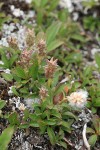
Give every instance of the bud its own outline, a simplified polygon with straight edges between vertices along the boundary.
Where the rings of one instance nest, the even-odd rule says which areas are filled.
[[[17,38],[11,37],[9,38],[7,39],[9,40],[7,40],[9,44],[10,47],[14,49],[19,49],[18,46],[18,41],[15,39]]]
[[[41,99],[45,99],[48,95],[48,91],[43,87],[41,87],[39,93]]]
[[[29,49],[31,47],[34,45],[35,37],[34,29],[27,29],[26,38],[26,43]]]
[[[55,60],[54,61],[52,56],[51,60],[47,60],[47,65],[45,67],[45,74],[46,78],[52,78],[54,74],[57,67],[57,59]]]
[[[44,56],[46,52],[45,49],[46,51],[46,41],[42,39],[38,42],[37,46],[38,50],[40,56]]]
[[[21,55],[21,59],[20,57],[21,61],[20,60],[19,64],[28,66],[30,62],[32,54],[33,51],[31,50],[23,50]]]

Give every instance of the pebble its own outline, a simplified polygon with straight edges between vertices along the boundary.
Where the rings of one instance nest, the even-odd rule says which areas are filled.
[[[27,107],[31,109],[32,111],[33,109],[33,105],[32,107],[33,103],[39,103],[40,101],[40,99],[36,98],[32,99],[30,98],[26,98],[28,99],[24,99],[24,101]]]
[[[91,50],[92,58],[94,58],[96,53],[100,53],[100,48],[94,48],[92,49]]]

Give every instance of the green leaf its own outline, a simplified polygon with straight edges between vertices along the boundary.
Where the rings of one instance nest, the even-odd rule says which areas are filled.
[[[100,134],[100,117],[98,115],[94,115],[92,120],[94,128],[95,128],[97,134]]]
[[[54,75],[54,78],[52,80],[52,87],[54,87],[58,84],[59,78],[61,75],[62,77],[62,72],[58,71],[56,71]]]
[[[45,110],[42,114],[42,119],[43,119],[47,118],[45,117],[50,118],[51,112],[50,114],[50,110]],[[45,109],[46,109],[46,108],[45,107]]]
[[[11,140],[12,137],[14,132],[14,126],[9,126],[9,127],[5,129],[2,133],[0,137],[0,150],[7,150],[8,145]]]
[[[61,127],[63,131],[65,131],[69,133],[71,133],[71,126],[74,121],[73,119],[66,121],[62,121],[61,123]]]
[[[93,114],[96,114],[97,110],[95,107],[91,107],[91,110]]]
[[[66,9],[62,9],[58,12],[58,16],[59,18],[62,22],[66,22],[69,14],[68,15],[68,10]]]
[[[67,111],[68,112],[63,113],[64,116],[68,116],[68,118],[73,118],[77,120],[79,118],[77,117],[72,113]]]
[[[33,122],[29,124],[31,125],[29,126],[34,127],[39,127],[39,124],[35,122]]]
[[[48,2],[48,0],[41,0],[41,7],[43,8]]]
[[[54,119],[47,119],[49,120],[45,120],[45,123],[48,125],[53,126],[51,125],[56,125],[56,120]]]
[[[41,0],[36,1],[38,0],[33,0],[33,3],[37,6],[35,7],[40,7],[41,1]]]
[[[28,89],[25,87],[23,88],[22,89],[21,87],[20,92],[26,94],[28,93]]]
[[[3,78],[7,81],[12,81],[13,77],[12,74],[4,73],[2,73]]]
[[[11,125],[19,125],[20,123],[17,112],[13,112],[12,115],[11,113],[8,119]]]
[[[61,118],[61,114],[56,110],[52,109],[54,110],[51,110],[51,115],[56,117],[57,118],[61,119],[59,118]]]
[[[63,41],[57,40],[55,40],[51,42],[47,47],[47,52],[52,52],[50,51],[54,50],[63,44]]]
[[[96,98],[92,101],[94,101],[93,104],[94,107],[100,107],[100,97]]]
[[[56,141],[56,137],[54,132],[52,128],[48,127],[47,130],[48,135],[51,143],[53,145],[55,145]]]
[[[83,75],[84,74],[85,77],[87,77],[91,75],[92,71],[92,67],[88,66],[84,69]]]
[[[37,14],[37,22],[40,26],[42,24],[43,18],[43,11],[40,9]]]
[[[86,105],[86,107],[91,108],[92,106],[92,104],[89,100]]]
[[[44,134],[46,130],[47,126],[45,125],[41,126],[39,125],[40,130],[40,134]]]
[[[95,58],[97,64],[100,69],[100,54],[96,53]]]
[[[27,109],[25,109],[23,113],[24,113],[24,120],[27,120],[29,117],[29,110]]]
[[[68,122],[64,121],[62,121],[62,126],[63,126],[70,130],[70,124]]]
[[[6,56],[6,54],[2,55],[1,61],[2,60],[3,61],[5,66],[7,67],[5,68],[9,68],[9,61]]]
[[[17,54],[15,55],[13,55],[10,59],[9,64],[10,62],[10,68],[16,60],[17,60],[18,56]]]
[[[69,53],[69,54],[65,59],[67,62],[72,63],[78,63],[82,61],[82,54],[79,52],[71,52],[73,53]]]
[[[33,62],[33,64],[29,69],[30,76],[35,80],[38,76],[38,66],[39,68],[38,63],[38,59],[34,59],[36,60]]]
[[[97,140],[97,135],[95,134],[91,136],[90,136],[89,140],[89,144],[92,146],[94,146]]]
[[[91,128],[87,127],[86,133],[93,133],[94,135],[95,131]]]
[[[19,128],[24,129],[29,128],[29,124],[21,124],[19,127]]]
[[[80,87],[82,85],[78,82],[74,82],[74,84],[73,84],[75,88],[76,89]]]
[[[60,84],[56,87],[55,91],[54,95],[60,94],[59,93],[64,91],[64,87],[67,85],[64,84]]]
[[[15,94],[17,97],[19,94],[14,86],[13,86],[11,90],[12,90],[13,94]]]
[[[1,109],[6,105],[6,101],[4,100],[0,100],[0,109]]]
[[[48,28],[46,32],[46,37],[47,45],[48,47],[50,43],[51,45],[51,41],[53,41],[58,33],[61,26],[61,23],[60,22],[56,22],[54,23]]]
[[[16,67],[14,71],[14,75],[15,74],[19,77],[23,79],[27,78],[26,77],[25,71],[24,71],[22,67],[18,66],[20,67]]]
[[[67,149],[67,144],[64,142],[60,141],[59,144],[66,149]]]
[[[72,39],[77,40],[81,42],[86,42],[85,36],[84,38],[82,35],[78,34],[74,34],[72,37]]]
[[[56,10],[56,8],[58,4],[59,0],[52,0],[54,1],[50,1],[49,10],[49,12],[52,12],[55,8]]]

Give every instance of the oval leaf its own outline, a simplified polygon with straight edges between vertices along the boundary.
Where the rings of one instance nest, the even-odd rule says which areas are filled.
[[[0,150],[6,150],[8,146],[9,142],[10,142],[14,132],[14,126],[9,126],[9,127],[5,129],[2,133],[0,137]]]

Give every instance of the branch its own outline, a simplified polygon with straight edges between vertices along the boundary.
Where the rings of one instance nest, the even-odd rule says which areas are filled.
[[[82,131],[83,139],[84,143],[87,149],[90,150],[90,146],[86,137],[86,132],[87,124],[85,124],[83,128],[83,133]]]
[[[64,137],[63,140],[69,145],[73,147],[73,144]]]

